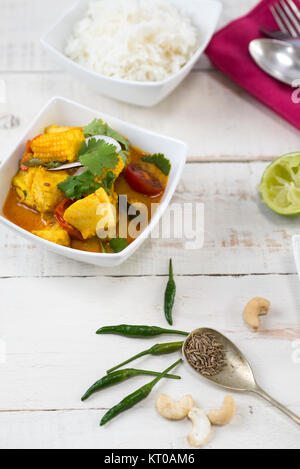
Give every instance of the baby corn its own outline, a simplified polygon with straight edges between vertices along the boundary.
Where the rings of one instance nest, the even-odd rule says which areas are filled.
[[[31,148],[33,153],[33,157],[39,159],[43,162],[47,163],[52,161],[65,162],[74,162],[77,158],[79,150],[85,138],[82,130],[76,129],[70,129],[68,131],[42,135],[32,141]]]
[[[77,130],[81,130],[81,128],[79,127],[64,127],[55,125],[51,125],[47,127],[46,126],[44,133],[47,134],[60,133],[65,132],[67,131],[76,129]]]

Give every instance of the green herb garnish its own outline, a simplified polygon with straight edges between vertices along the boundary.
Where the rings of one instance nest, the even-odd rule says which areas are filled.
[[[119,238],[115,238],[110,241],[110,248],[116,253],[118,253],[124,250],[128,245],[127,239]]]
[[[102,253],[107,253],[107,252],[101,240],[99,238],[99,244],[102,251]]]
[[[95,192],[101,187],[101,183],[96,182],[94,176],[91,171],[88,170],[81,174],[77,176],[69,177],[64,181],[58,184],[58,188],[63,192],[64,192],[67,197],[73,200],[76,199],[80,199],[84,195],[89,195]]]
[[[101,140],[97,140],[92,138],[88,141],[87,145],[84,141],[79,152],[79,161],[92,172],[95,176],[99,176],[101,177],[105,169],[115,169],[118,163],[119,159],[114,145],[107,144],[107,143]]]
[[[127,151],[120,151],[119,154],[123,160],[124,164],[126,165],[128,161],[129,156],[129,152]]]
[[[114,173],[108,172],[101,182],[96,182],[94,175],[89,170],[77,176],[69,177],[64,181],[58,184],[58,188],[69,198],[73,200],[76,199],[80,199],[83,195],[85,196],[89,195],[93,193],[102,187],[107,193],[111,190],[115,177]]]
[[[86,138],[92,137],[96,135],[105,135],[113,138],[119,142],[124,150],[128,151],[129,149],[129,144],[128,140],[123,137],[123,136],[113,129],[106,123],[100,119],[94,119],[89,125],[83,128],[83,131]]]
[[[148,155],[143,157],[142,160],[143,161],[148,163],[153,164],[162,171],[164,175],[168,176],[170,173],[171,168],[171,164],[169,160],[162,154],[158,154]]]
[[[118,163],[119,159],[114,146],[100,140],[92,139],[87,144],[84,142],[79,152],[79,160],[88,170],[77,176],[69,177],[63,182],[58,184],[58,188],[69,198],[73,199],[79,199],[83,196],[89,195],[93,193],[101,187],[107,192],[111,189],[115,179],[115,175],[113,171]],[[100,182],[95,182],[95,176],[101,177],[106,169],[108,170]]]
[[[102,178],[101,183],[101,185],[106,191],[107,192],[111,190],[114,182],[116,178],[116,176],[112,171],[108,171],[104,178]]]

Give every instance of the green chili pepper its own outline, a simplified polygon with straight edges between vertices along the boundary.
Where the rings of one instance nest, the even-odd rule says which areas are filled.
[[[164,343],[160,344],[156,344],[150,348],[139,353],[131,358],[112,368],[107,371],[108,374],[129,363],[135,360],[136,359],[146,355],[158,355],[172,353],[181,349],[184,342],[180,342]]]
[[[173,325],[172,312],[174,304],[176,292],[176,285],[174,279],[173,270],[172,259],[170,259],[169,270],[169,280],[166,288],[165,295],[164,308],[165,312],[165,316],[167,320],[170,325]]]
[[[123,324],[123,325],[112,326],[108,326],[100,328],[95,334],[115,334],[127,337],[148,337],[155,336],[163,334],[175,334],[187,336],[190,334],[188,332],[176,330],[166,329],[154,326],[134,325],[127,325]]]
[[[161,373],[147,370],[134,369],[130,368],[132,369],[127,369],[119,370],[115,372],[105,376],[92,385],[80,400],[84,401],[89,398],[94,393],[103,389],[120,383],[126,380],[136,376],[141,375],[160,376]],[[181,379],[181,377],[176,375],[168,374],[164,377],[171,379]]]
[[[68,163],[68,161],[62,162],[58,162],[54,161],[47,163],[44,162],[37,158],[33,158],[23,163],[23,165],[30,168],[33,167],[44,167],[47,169],[53,169],[58,168],[64,164]]]
[[[155,379],[149,383],[140,388],[128,396],[124,398],[121,402],[109,410],[103,417],[100,423],[100,427],[104,425],[109,421],[121,413],[131,408],[144,399],[149,395],[153,388],[162,378],[166,377],[167,373],[183,360],[180,359],[173,364],[173,365],[169,367]]]

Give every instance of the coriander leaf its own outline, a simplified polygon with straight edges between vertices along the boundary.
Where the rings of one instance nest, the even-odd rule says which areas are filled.
[[[63,192],[64,192],[67,197],[71,199],[80,199],[84,195],[89,195],[93,193],[101,187],[101,184],[96,182],[92,173],[88,170],[81,174],[81,175],[69,177],[64,181],[58,184],[58,188]]]
[[[108,171],[107,173],[101,181],[101,185],[106,191],[107,192],[111,189],[116,178],[115,174],[111,171]]]
[[[114,145],[108,144],[102,140],[90,139],[87,144],[84,142],[79,152],[79,159],[82,164],[90,170],[93,174],[101,177],[105,169],[111,170],[115,169],[119,161],[119,159]]]
[[[89,151],[91,151],[97,147],[97,140],[94,138],[93,138],[89,140],[87,144],[86,141],[83,141],[81,146],[78,152],[78,157],[82,156],[83,155]]]
[[[116,253],[118,253],[124,250],[128,245],[127,239],[117,238],[115,238],[110,241],[110,248]]]
[[[120,134],[119,133],[108,126],[107,127],[106,132],[107,133],[103,134],[113,138],[118,141],[125,151],[128,151],[130,146],[128,140],[126,139]]]
[[[83,131],[86,138],[95,136],[96,135],[105,135],[113,138],[119,142],[123,148],[127,151],[129,150],[129,144],[128,140],[123,137],[123,136],[113,129],[106,123],[100,119],[94,119],[89,125],[83,128]]]
[[[117,154],[119,154],[123,160],[124,164],[126,165],[128,161],[129,156],[129,152],[127,151],[121,151]]]
[[[106,127],[107,124],[103,121],[101,119],[97,119],[95,118],[90,124],[83,128],[83,132],[85,137],[88,138],[97,135],[105,135],[103,132],[105,131]]]
[[[170,173],[171,168],[171,164],[169,160],[162,154],[155,154],[151,155],[148,155],[142,158],[142,160],[148,163],[153,164],[162,171],[164,175],[168,176]]]

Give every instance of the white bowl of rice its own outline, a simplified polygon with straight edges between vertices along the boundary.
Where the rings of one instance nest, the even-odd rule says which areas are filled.
[[[189,73],[207,46],[216,27],[223,6],[216,0],[143,0],[81,0],[57,22],[41,39],[42,44],[49,50],[61,65],[101,94],[132,104],[143,106],[152,106],[158,103],[173,91]]]

